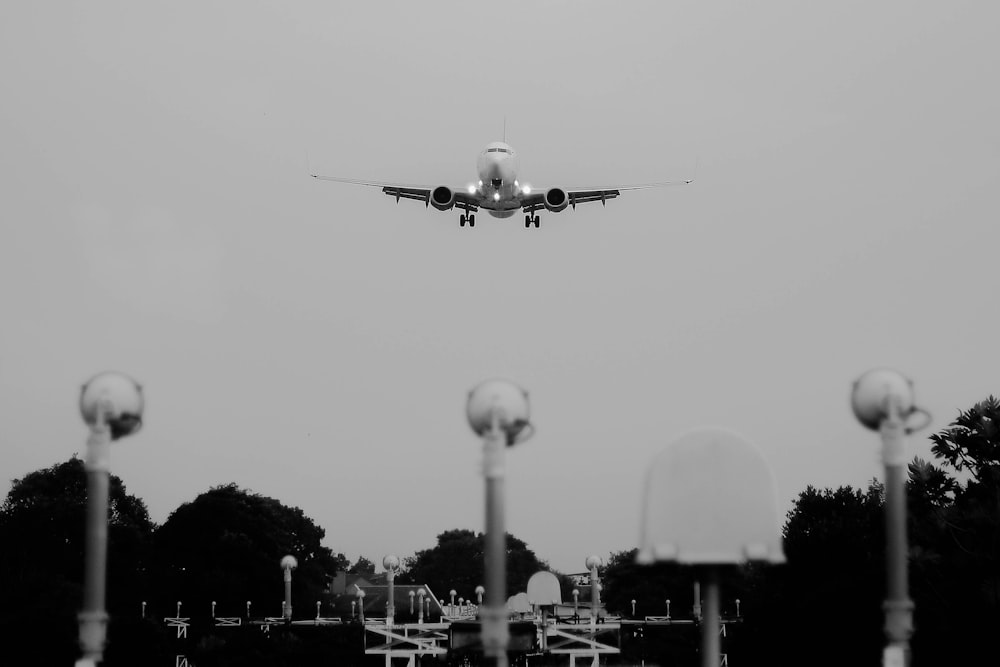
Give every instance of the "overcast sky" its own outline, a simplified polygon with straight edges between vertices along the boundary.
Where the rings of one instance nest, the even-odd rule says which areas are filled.
[[[782,512],[805,486],[863,485],[881,472],[877,436],[857,425],[848,407],[850,383],[871,366],[891,366],[910,376],[934,426],[909,439],[913,454],[929,457],[927,435],[1000,386],[996,297],[1000,160],[1000,96],[996,83],[1000,5],[988,2],[435,2],[22,3],[0,4],[0,476],[9,480],[84,452],[86,430],[75,407],[81,382],[107,368],[130,373],[145,385],[147,410],[143,432],[113,446],[112,468],[158,521],[211,486],[231,482],[301,508],[327,531],[327,545],[350,556],[412,555],[448,528],[484,529],[480,445],[464,420],[466,392],[484,378],[506,376],[529,390],[536,436],[508,453],[508,528],[560,571],[582,571],[586,555],[636,547],[643,470],[668,441],[696,426],[723,425],[755,441],[774,470]],[[461,187],[475,178],[475,158],[486,143],[501,139],[506,116],[507,140],[520,152],[522,179],[538,187],[638,183],[690,176],[698,164],[692,186],[628,193],[609,203],[542,215],[540,230],[479,214],[475,229],[458,227],[458,214],[392,200],[375,189],[315,181],[307,173]]]

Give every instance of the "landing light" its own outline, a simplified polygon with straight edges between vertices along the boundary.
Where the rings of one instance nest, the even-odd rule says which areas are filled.
[[[531,190],[531,186],[529,185],[525,185],[522,189],[525,195],[526,194],[530,194]]]
[[[495,201],[499,201],[500,199],[500,193],[496,192],[498,193],[494,193],[493,198]]]
[[[478,186],[481,187],[483,186],[483,181],[481,180],[478,181]]]
[[[475,186],[470,184],[467,188],[469,194],[475,194],[476,190]]]

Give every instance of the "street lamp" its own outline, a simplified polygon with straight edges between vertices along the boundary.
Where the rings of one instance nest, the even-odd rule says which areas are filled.
[[[417,591],[418,599],[418,623],[423,623],[424,619],[424,602],[425,592],[423,588],[421,588]]]
[[[478,585],[475,589],[475,593],[477,597],[477,605],[482,606],[483,593],[485,593],[485,589],[482,585]]]
[[[590,571],[591,593],[591,626],[596,622],[600,607],[600,585],[598,568],[604,565],[602,558],[597,555],[591,555],[586,559],[585,564]]]
[[[357,599],[359,611],[359,619],[362,625],[365,623],[364,610],[364,603],[365,591],[358,587],[357,594]]]
[[[383,559],[383,566],[386,570],[387,574],[388,596],[387,607],[387,615],[386,624],[390,627],[393,625],[395,612],[394,583],[395,572],[400,563],[399,558],[392,554],[388,554]]]
[[[574,588],[571,592],[574,602],[574,617],[578,619],[578,599],[580,593],[578,589]]]
[[[410,615],[412,616],[414,612],[414,603],[415,593],[412,589],[408,593],[409,601],[410,605],[409,610]]]
[[[905,478],[907,458],[905,447],[905,435],[929,424],[930,416],[925,410],[916,407],[912,382],[897,372],[889,369],[875,369],[864,374],[852,385],[851,406],[856,417],[863,426],[880,432],[885,476],[887,595],[884,603],[886,643],[883,655],[883,665],[908,665],[910,661],[909,639],[913,631],[912,620],[914,605],[908,594],[908,576]],[[906,420],[915,413],[922,413],[927,420],[917,428],[907,427]]]
[[[284,573],[283,577],[284,581],[284,604],[283,615],[286,621],[290,621],[292,617],[291,584],[292,580],[291,571],[298,567],[297,559],[291,555],[285,555],[280,562],[280,566]]]
[[[505,607],[506,581],[506,536],[504,524],[503,488],[505,472],[504,461],[505,449],[529,438],[534,430],[529,421],[528,393],[512,383],[504,380],[489,380],[480,384],[469,393],[467,404],[467,419],[472,430],[483,439],[486,523],[485,565],[487,602],[481,612],[482,624],[482,641],[487,662],[492,662],[500,667],[506,667],[508,663],[506,651],[509,643],[509,631]]]
[[[83,606],[78,616],[79,628],[79,640],[82,656],[77,662],[78,667],[94,665],[102,661],[108,618],[105,608],[107,561],[110,461],[110,443],[135,432],[141,427],[144,399],[141,387],[132,379],[119,373],[107,372],[94,377],[82,387],[79,404],[82,417],[90,429],[84,466],[87,474],[87,517],[85,531],[85,564]]]

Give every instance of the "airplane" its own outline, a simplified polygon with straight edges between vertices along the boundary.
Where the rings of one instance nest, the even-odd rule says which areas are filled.
[[[459,216],[460,226],[475,227],[475,213],[482,208],[495,218],[510,218],[520,209],[525,213],[525,228],[540,227],[540,216],[536,213],[542,209],[556,214],[571,206],[575,211],[577,204],[599,201],[605,206],[607,200],[617,198],[622,191],[636,190],[693,183],[693,179],[678,181],[608,187],[536,189],[518,180],[518,155],[508,143],[501,141],[488,144],[479,155],[477,161],[478,180],[464,189],[457,189],[446,186],[419,186],[360,180],[311,174],[315,179],[381,188],[383,193],[395,198],[398,204],[400,199],[416,200],[443,212],[455,208],[465,211]]]

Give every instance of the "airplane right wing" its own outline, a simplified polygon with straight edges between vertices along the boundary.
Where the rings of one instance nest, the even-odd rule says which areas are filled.
[[[398,204],[400,199],[409,199],[423,202],[427,208],[430,204],[435,187],[391,183],[385,182],[369,181],[311,174],[315,179],[328,181],[381,188],[384,194],[395,198]],[[462,208],[476,212],[481,202],[480,196],[470,195],[463,189],[450,189],[454,194],[455,201],[462,204]]]

